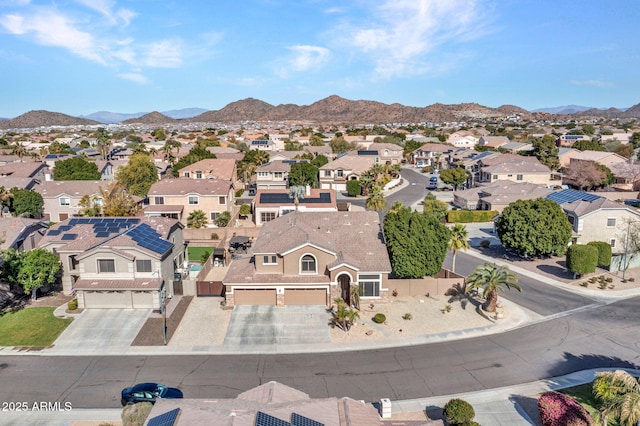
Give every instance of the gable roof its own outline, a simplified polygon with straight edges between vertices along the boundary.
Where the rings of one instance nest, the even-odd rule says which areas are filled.
[[[348,171],[352,171],[355,173],[362,173],[368,170],[375,162],[375,157],[373,156],[345,155],[320,167],[319,170],[336,170],[340,169]]]
[[[227,158],[221,159],[217,158],[215,159],[204,159],[186,166],[180,169],[179,170],[180,174],[187,172],[192,172],[201,171],[208,175],[215,175],[217,179],[232,179],[234,174],[236,160]]]
[[[197,194],[203,196],[227,196],[230,188],[232,187],[232,183],[226,180],[210,179],[177,178],[175,179],[163,179],[153,184],[149,191],[148,196],[185,196],[189,194]]]
[[[599,197],[590,201],[584,200],[579,200],[563,204],[562,207],[565,212],[572,212],[579,218],[603,209],[615,209],[626,210],[635,215],[640,215],[639,211],[633,210],[621,203],[615,202],[603,197]]]
[[[0,217],[0,249],[5,249],[11,247],[23,234],[30,227],[35,230],[39,227],[38,233],[44,234],[44,232],[47,228],[47,224],[37,219],[26,218],[22,217]]]
[[[255,172],[290,172],[291,168],[291,162],[282,160],[273,160],[261,165],[257,168]]]
[[[95,195],[100,194],[100,186],[106,188],[109,182],[101,181],[81,181],[72,180],[68,181],[48,181],[42,182],[34,188],[45,199],[58,197],[62,195],[67,195],[71,197],[81,198],[85,195]]]
[[[603,151],[599,151],[585,150],[572,157],[572,160],[592,161],[597,162],[605,160],[603,159],[613,160],[619,162],[626,162],[629,160],[615,153]]]
[[[25,177],[32,177],[38,173],[42,169],[48,168],[47,164],[40,162],[15,162],[2,165],[0,165],[0,176]]]

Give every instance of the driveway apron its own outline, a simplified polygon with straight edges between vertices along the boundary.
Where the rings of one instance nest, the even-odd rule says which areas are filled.
[[[50,352],[67,352],[71,351],[76,354],[84,349],[95,353],[101,348],[107,348],[112,349],[116,347],[128,348],[151,313],[151,309],[87,309],[82,312],[67,328],[58,338]]]
[[[314,305],[304,306],[300,305],[280,307],[260,305],[261,306],[236,306],[233,311],[224,342],[224,346],[239,345],[275,345],[329,343],[331,342],[328,324],[329,316],[324,306]]]

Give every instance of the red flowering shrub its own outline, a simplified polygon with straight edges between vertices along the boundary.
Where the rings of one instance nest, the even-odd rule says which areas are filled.
[[[541,421],[544,426],[593,426],[595,423],[593,419],[585,409],[574,399],[568,396],[558,392],[550,391],[542,394],[538,400],[538,409]]]

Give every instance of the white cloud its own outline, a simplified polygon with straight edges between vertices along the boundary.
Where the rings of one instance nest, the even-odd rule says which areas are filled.
[[[578,86],[583,86],[599,88],[610,88],[615,86],[612,82],[597,80],[584,80],[580,81],[576,80],[571,80],[570,84]]]
[[[483,0],[385,0],[382,4],[372,10],[372,15],[367,17],[364,24],[359,26],[352,23],[344,23],[336,32],[345,35],[336,40],[340,45],[353,48],[369,56],[374,64],[374,75],[384,78],[428,73],[428,63],[441,60],[436,49],[444,44],[467,41],[482,35],[488,22],[484,15]]]
[[[175,40],[162,40],[164,41],[155,42],[145,46],[141,46],[142,50],[139,61],[139,65],[150,67],[167,68],[172,68],[179,67],[182,63],[183,53],[182,42]]]
[[[76,2],[103,15],[104,17],[108,19],[110,24],[115,25],[118,21],[118,17],[127,26],[130,22],[138,14],[128,9],[119,9],[114,11],[115,1],[111,0],[76,0]]]
[[[319,46],[300,45],[288,47],[292,54],[287,57],[279,60],[275,71],[280,77],[285,78],[292,72],[301,72],[318,69],[328,61],[330,54],[329,49]]]
[[[121,73],[117,75],[120,78],[134,82],[140,84],[148,84],[149,80],[145,76],[140,73],[134,72],[130,73]]]
[[[50,11],[39,11],[32,15],[24,15],[10,14],[0,17],[0,23],[10,34],[31,36],[38,44],[65,48],[79,56],[103,64],[107,64],[102,54],[101,48],[92,34],[77,29],[68,17],[55,11]]]

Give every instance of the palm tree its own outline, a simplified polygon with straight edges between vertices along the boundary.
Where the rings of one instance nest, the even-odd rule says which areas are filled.
[[[510,290],[511,288],[521,291],[521,287],[517,284],[517,276],[505,266],[498,266],[494,264],[485,263],[484,265],[476,268],[466,280],[467,288],[467,292],[473,289],[483,290],[482,297],[486,299],[482,307],[487,312],[495,312],[498,299],[498,291],[503,292],[505,287]]]
[[[206,226],[208,222],[205,213],[201,210],[193,210],[189,215],[187,219],[187,228],[194,228],[198,229]]]
[[[597,372],[596,377],[593,383],[593,392],[595,397],[601,401],[600,414],[603,425],[607,426],[610,415],[618,420],[620,425],[625,426],[634,426],[640,424],[640,380],[634,377],[625,371],[622,370]]]
[[[22,162],[22,158],[27,154],[27,151],[25,147],[19,142],[15,142],[15,143],[12,147],[12,154],[18,156],[20,160],[20,162]]]
[[[298,211],[298,207],[300,199],[304,199],[305,195],[306,188],[303,186],[292,186],[289,190],[289,198],[294,200],[295,210]]]
[[[450,230],[450,239],[448,243],[448,248],[452,250],[452,271],[455,272],[455,263],[457,251],[461,249],[465,251],[470,247],[468,240],[469,234],[467,229],[465,225],[459,224],[455,224]]]
[[[387,202],[383,192],[378,186],[374,186],[369,196],[366,201],[365,205],[367,210],[383,211],[386,207]]]

